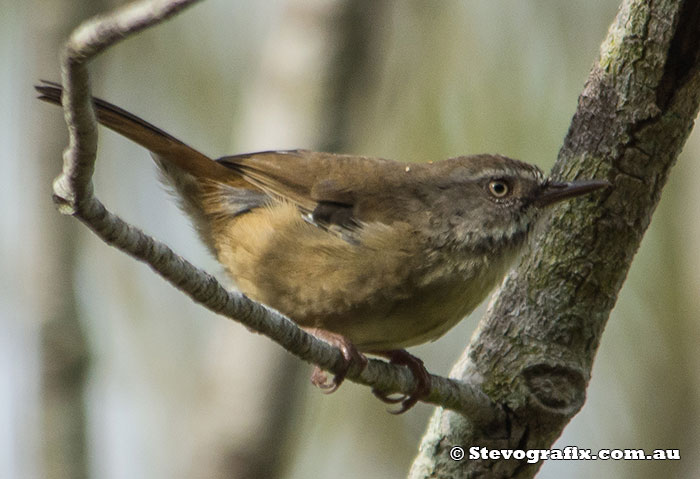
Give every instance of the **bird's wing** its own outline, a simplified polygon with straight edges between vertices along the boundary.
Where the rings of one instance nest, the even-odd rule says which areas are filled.
[[[319,225],[334,226],[351,229],[366,221],[391,222],[393,207],[380,199],[390,190],[400,186],[401,174],[406,167],[403,163],[382,159],[314,152],[306,150],[285,150],[260,152],[219,158],[219,163],[237,172],[246,180],[271,196],[291,202],[296,205],[302,213]]]

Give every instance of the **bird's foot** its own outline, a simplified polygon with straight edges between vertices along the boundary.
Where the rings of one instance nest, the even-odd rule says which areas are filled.
[[[430,375],[424,365],[422,360],[412,355],[405,350],[391,350],[387,351],[377,351],[372,353],[389,359],[390,363],[408,367],[414,375],[416,382],[416,387],[410,395],[402,395],[398,397],[390,397],[390,395],[372,388],[373,394],[382,401],[391,404],[396,404],[401,403],[401,407],[397,410],[388,410],[393,414],[400,414],[405,412],[411,408],[421,399],[427,396],[431,387],[431,382]]]
[[[342,335],[318,328],[304,328],[307,332],[320,339],[338,348],[341,352],[344,359],[344,363],[342,369],[334,375],[333,379],[329,382],[326,372],[315,365],[311,376],[311,382],[322,390],[326,395],[335,392],[344,380],[349,370],[354,363],[360,363],[362,370],[367,366],[368,360],[349,340]]]

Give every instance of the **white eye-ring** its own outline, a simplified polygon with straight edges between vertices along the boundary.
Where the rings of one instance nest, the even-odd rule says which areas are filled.
[[[489,182],[488,187],[490,193],[496,198],[502,198],[506,196],[510,193],[510,188],[507,182],[498,178],[497,180],[493,180]]]

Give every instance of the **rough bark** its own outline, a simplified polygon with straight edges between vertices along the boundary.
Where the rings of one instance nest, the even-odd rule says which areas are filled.
[[[515,460],[453,460],[449,453],[453,446],[499,449],[549,449],[573,416],[583,407],[592,365],[605,324],[656,206],[669,172],[692,128],[700,99],[700,3],[690,0],[625,0],[601,47],[601,53],[582,92],[571,126],[552,173],[561,178],[607,177],[615,186],[597,202],[589,198],[570,202],[556,210],[533,241],[533,247],[506,280],[451,376],[478,384],[504,410],[505,420],[486,425],[477,423],[473,418],[439,408],[434,415],[410,473],[410,478],[491,477],[533,477],[542,463],[530,464]]]
[[[559,207],[537,236],[533,248],[507,280],[478,329],[468,350],[452,371],[456,381],[433,376],[433,386],[427,401],[441,406],[435,414],[411,473],[411,477],[532,477],[540,465],[517,460],[453,462],[448,453],[452,445],[527,449],[548,448],[583,404],[592,363],[607,318],[656,204],[669,170],[680,151],[697,114],[700,83],[698,51],[700,6],[690,0],[626,0],[601,50],[601,57],[589,78],[553,174],[561,178],[607,177],[615,186],[598,200],[584,198]],[[149,264],[156,272],[198,302],[269,337],[299,357],[335,372],[342,365],[341,355],[334,348],[302,332],[290,321],[241,295],[226,291],[213,277],[197,269],[157,241],[110,213],[93,195],[91,179],[96,149],[96,127],[91,106],[86,65],[90,58],[121,39],[166,18],[193,2],[185,0],[140,2],[77,28],[66,46],[63,64],[64,101],[71,142],[64,156],[64,172],[53,185],[60,211],[77,217],[106,242]],[[386,391],[411,393],[415,383],[409,371],[374,359],[364,371],[351,370],[347,378]]]

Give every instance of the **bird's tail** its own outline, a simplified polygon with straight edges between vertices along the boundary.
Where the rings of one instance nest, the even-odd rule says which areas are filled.
[[[237,172],[217,162],[148,122],[104,100],[93,98],[97,118],[98,122],[142,146],[148,149],[162,173],[164,182],[174,190],[180,201],[181,208],[189,215],[202,239],[212,251],[216,254],[212,238],[212,229],[226,218],[233,218],[264,204],[269,198],[248,182]],[[35,86],[41,100],[57,105],[61,105],[62,87],[57,83],[42,81],[42,84]]]
[[[99,98],[93,99],[98,122],[149,150],[156,159],[173,165],[199,178],[206,178],[236,186],[250,188],[250,184],[244,182],[238,174],[230,169],[220,164],[162,130],[131,113]],[[41,85],[36,85],[35,89],[39,92],[39,99],[56,105],[61,105],[62,86],[56,83],[43,80]]]

